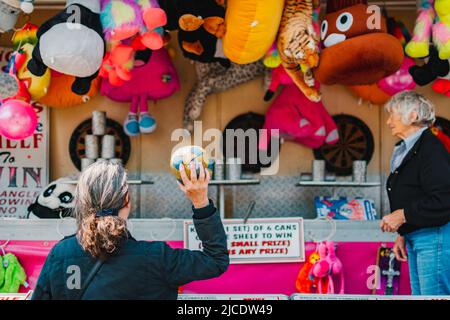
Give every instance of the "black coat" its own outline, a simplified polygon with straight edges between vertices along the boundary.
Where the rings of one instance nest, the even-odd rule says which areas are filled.
[[[155,242],[137,241],[131,237],[124,241],[120,249],[108,258],[97,274],[84,294],[83,299],[115,300],[122,299],[157,299],[172,300],[177,299],[179,287],[193,281],[217,277],[227,270],[229,262],[226,237],[220,217],[211,202],[209,207],[199,209],[204,212],[194,212],[194,224],[199,237],[203,243],[203,252],[180,249],[173,249],[163,242]],[[71,236],[60,241],[51,251],[42,270],[32,300],[51,299],[76,299],[79,289],[69,289],[75,284],[74,271],[78,266],[81,274],[81,286],[95,263],[94,259],[82,249],[75,236]]]
[[[441,141],[432,133],[430,129],[426,129],[415,144],[405,157],[401,164],[389,177],[387,183],[387,188],[391,210],[404,209],[405,215],[406,223],[399,228],[398,232],[402,235],[409,233],[422,228],[441,226],[447,224],[450,220],[450,156]]]

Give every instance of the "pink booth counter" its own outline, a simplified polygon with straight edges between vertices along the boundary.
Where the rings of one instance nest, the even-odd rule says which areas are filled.
[[[373,266],[376,265],[378,248],[382,245],[391,246],[395,235],[382,233],[379,229],[377,221],[336,221],[336,231],[331,240],[337,244],[337,254],[344,265],[345,293],[361,295],[371,294],[368,284],[373,273]],[[231,264],[228,271],[220,277],[215,279],[190,283],[183,288],[183,294],[277,294],[289,296],[296,293],[295,282],[302,263]],[[42,220],[3,220],[0,225],[0,245],[5,244],[4,251],[16,254],[26,271],[31,289],[34,288],[45,259],[54,244],[65,235],[73,234],[76,222],[72,219],[58,221]],[[150,220],[140,219],[130,221],[130,231],[137,240],[155,241],[162,240],[177,248],[183,247],[183,220]],[[312,239],[326,238],[330,233],[330,226],[328,222],[315,220],[304,220],[305,247],[306,257],[317,248]],[[410,295],[410,288],[407,264],[403,263],[401,267],[399,295]],[[22,287],[22,292],[29,290]]]

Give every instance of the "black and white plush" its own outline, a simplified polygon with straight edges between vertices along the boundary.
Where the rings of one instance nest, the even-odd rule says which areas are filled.
[[[39,195],[34,203],[28,207],[28,219],[58,219],[62,217],[66,217],[71,216],[74,203],[75,185],[67,183],[68,179],[62,178],[49,184],[43,192]]]
[[[62,11],[57,15],[44,23],[39,29],[37,34],[38,42],[33,52],[32,57],[28,64],[28,68],[33,75],[38,76],[42,76],[48,68],[64,74],[77,77],[72,85],[72,91],[79,95],[84,95],[88,93],[90,89],[91,83],[98,75],[105,53],[105,41],[103,37],[103,32],[100,20],[100,0],[67,0],[66,9]]]

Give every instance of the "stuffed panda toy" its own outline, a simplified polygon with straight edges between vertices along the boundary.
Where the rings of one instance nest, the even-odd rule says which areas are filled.
[[[62,11],[57,15],[43,24],[39,29],[37,34],[38,42],[33,51],[32,58],[28,64],[29,71],[36,76],[42,76],[46,71],[49,68],[60,73],[76,77],[72,85],[72,91],[79,95],[86,95],[90,89],[91,83],[98,75],[105,52],[105,42],[100,17],[100,0],[67,0],[66,9]]]
[[[28,212],[27,219],[58,219],[61,217],[66,217],[71,216],[74,203],[75,185],[67,183],[68,179],[61,178],[49,184],[46,188],[37,198],[35,202],[28,207]]]

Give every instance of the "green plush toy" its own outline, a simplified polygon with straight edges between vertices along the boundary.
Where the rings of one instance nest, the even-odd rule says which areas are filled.
[[[28,286],[26,279],[27,277],[25,271],[14,254],[9,253],[0,258],[1,265],[0,268],[0,293],[18,293],[21,285]]]

